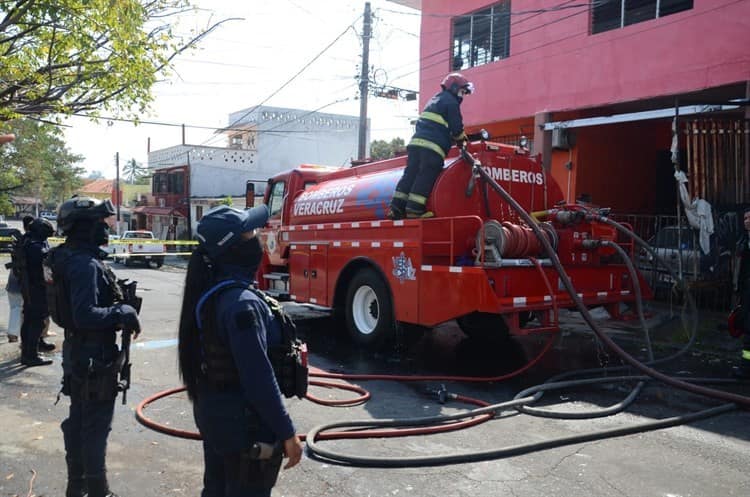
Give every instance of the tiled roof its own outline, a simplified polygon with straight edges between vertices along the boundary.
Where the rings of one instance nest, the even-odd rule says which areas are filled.
[[[113,190],[113,185],[114,181],[110,179],[96,179],[90,181],[86,183],[78,190],[82,193],[102,193],[111,194]]]

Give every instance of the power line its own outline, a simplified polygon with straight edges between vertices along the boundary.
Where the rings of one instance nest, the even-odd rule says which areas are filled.
[[[415,16],[441,18],[453,18],[451,19],[478,17],[506,17],[553,12],[577,8],[588,8],[594,3],[602,3],[607,0],[602,0],[598,2],[591,2],[568,5],[563,4],[554,7],[538,9],[532,9],[514,12],[510,11],[497,14],[478,14],[474,13],[457,15],[453,14],[426,14],[422,12],[414,12],[398,11],[389,9],[379,8],[380,11],[398,14]],[[477,9],[480,11],[486,9]]]
[[[304,71],[326,52],[348,32],[359,19],[362,16],[360,15],[342,32],[338,36],[288,80],[258,104],[254,106],[233,122],[228,125],[227,128],[232,128],[246,117],[256,110],[281,91],[292,82]],[[205,144],[213,140],[209,139],[202,142]]]
[[[360,16],[358,16],[351,24],[328,45],[290,79],[260,103],[249,110],[227,127],[221,128],[188,124],[184,124],[110,117],[102,117],[100,118],[112,121],[130,122],[135,123],[210,130],[216,132],[231,128],[278,93],[295,79],[308,67],[313,63],[352,28]],[[278,125],[270,130],[255,130],[261,133],[270,132],[329,106],[351,100],[350,98],[336,100],[326,104],[295,119]],[[539,13],[557,11],[580,6],[581,5],[568,5],[564,3],[549,9],[538,9],[531,11],[518,12],[514,15],[530,14],[539,15]],[[579,12],[543,24],[513,35],[511,37],[521,35],[585,12]],[[451,50],[449,48],[439,50],[419,59],[418,63]],[[561,39],[529,49],[523,52],[513,54],[514,56],[563,40]],[[312,133],[321,131],[303,130],[287,130],[288,133]],[[420,69],[428,68],[449,60],[443,59]],[[417,71],[413,71],[393,78],[394,81],[412,74]],[[204,141],[202,145],[206,145],[207,143],[216,139],[216,137]],[[400,13],[387,9],[377,9],[382,11]],[[93,117],[83,114],[75,114],[84,117]],[[349,88],[355,85],[350,85]]]
[[[587,11],[581,11],[555,19],[533,27],[521,32],[513,33],[509,36],[510,39],[530,32],[562,21],[575,16],[589,12]],[[431,67],[446,62],[450,62],[450,58],[436,62],[425,67],[419,66],[417,69],[396,77],[392,80],[395,81],[415,73],[422,69]],[[430,58],[441,55],[453,49],[450,47],[444,49],[440,49],[416,60],[416,65]],[[547,10],[550,12],[564,10],[563,7],[570,8],[569,3],[574,0],[569,0]],[[543,13],[544,12],[538,12],[529,17],[515,21],[510,24],[511,27]],[[592,1],[590,5],[593,6],[603,3],[603,0]],[[399,66],[393,69],[394,71],[415,63]],[[509,55],[512,56],[518,55],[515,52]],[[443,30],[438,30],[435,32],[443,32]]]

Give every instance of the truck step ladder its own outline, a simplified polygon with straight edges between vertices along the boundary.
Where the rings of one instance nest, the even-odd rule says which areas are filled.
[[[272,273],[263,274],[263,279],[266,280],[266,286],[265,293],[279,300],[290,300],[289,287],[289,273],[281,272],[270,272]]]

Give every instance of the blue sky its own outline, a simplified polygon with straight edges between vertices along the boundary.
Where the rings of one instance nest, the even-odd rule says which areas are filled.
[[[182,15],[175,28],[180,34],[202,28],[220,19],[241,18],[224,24],[201,43],[199,48],[177,57],[171,77],[152,88],[155,99],[150,113],[140,118],[144,120],[211,127],[226,127],[229,113],[261,103],[288,81],[332,42],[339,39],[301,74],[267,101],[267,105],[313,110],[325,106],[323,112],[358,115],[357,82],[361,53],[362,16],[366,2],[343,0],[277,0],[273,1],[195,0],[196,12]],[[95,124],[85,118],[74,117],[67,120],[66,139],[71,150],[86,157],[82,165],[89,171],[100,171],[106,177],[115,177],[114,156],[119,151],[121,164],[132,158],[146,164],[148,138],[154,151],[181,143],[181,128],[100,120]],[[370,0],[374,15],[373,34],[370,44],[370,63],[376,82],[418,91],[419,12],[385,0]],[[417,103],[369,97],[368,106],[372,139],[409,138],[412,129],[408,121],[418,114]],[[201,145],[224,146],[224,138],[208,130],[186,128],[186,143]]]

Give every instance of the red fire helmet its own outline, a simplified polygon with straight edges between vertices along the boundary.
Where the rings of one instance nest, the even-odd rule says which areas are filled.
[[[452,93],[457,94],[459,89],[465,89],[467,93],[471,93],[475,90],[473,84],[460,73],[450,73],[445,77],[441,83],[441,87],[446,90],[450,91]]]

